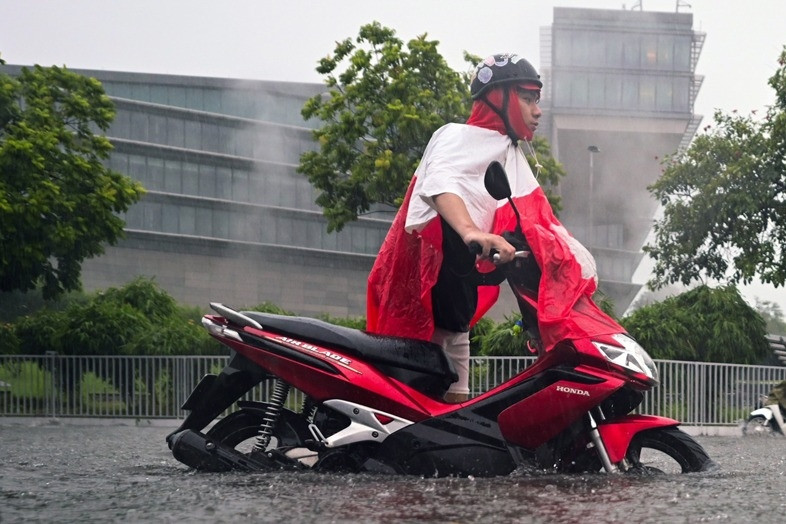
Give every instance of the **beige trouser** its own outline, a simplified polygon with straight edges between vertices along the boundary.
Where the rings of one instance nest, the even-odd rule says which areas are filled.
[[[448,389],[448,393],[461,394],[465,395],[469,394],[469,363],[470,351],[469,332],[456,332],[450,331],[440,328],[435,328],[431,341],[441,346],[445,352],[447,356],[452,362],[458,374],[458,381],[453,383]]]

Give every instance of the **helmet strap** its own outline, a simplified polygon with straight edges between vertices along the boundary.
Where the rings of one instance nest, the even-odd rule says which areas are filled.
[[[516,146],[520,139],[515,132],[509,121],[508,115],[509,95],[509,91],[511,88],[506,86],[504,89],[504,93],[502,99],[502,106],[501,108],[494,105],[489,99],[486,93],[482,93],[481,100],[497,114],[504,124],[507,134]]]

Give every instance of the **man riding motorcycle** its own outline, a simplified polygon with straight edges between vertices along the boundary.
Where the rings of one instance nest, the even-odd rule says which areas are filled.
[[[371,332],[433,341],[442,346],[458,371],[459,380],[449,388],[446,401],[464,401],[468,394],[469,329],[495,302],[499,291],[497,286],[479,288],[472,276],[477,257],[466,248],[473,242],[479,244],[486,259],[492,249],[498,251],[497,264],[513,259],[515,248],[497,233],[501,231],[499,209],[507,205],[492,198],[484,188],[484,174],[490,162],[499,161],[507,173],[514,196],[525,199],[524,209],[530,232],[527,238],[544,273],[544,299],[543,322],[554,324],[563,320],[581,295],[591,296],[596,286],[595,262],[589,252],[565,230],[556,218],[525,157],[522,144],[534,155],[531,141],[541,115],[538,105],[542,83],[536,70],[528,61],[515,54],[496,54],[482,61],[475,69],[470,88],[474,103],[467,124],[448,123],[434,133],[415,173],[403,203],[382,246],[370,275],[367,296],[367,329]],[[547,346],[557,341],[546,340]]]

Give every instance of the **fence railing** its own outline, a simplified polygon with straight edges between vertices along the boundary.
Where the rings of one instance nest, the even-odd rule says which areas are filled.
[[[182,418],[185,414],[180,408],[201,378],[208,373],[218,373],[227,361],[227,356],[65,356],[49,354],[44,356],[0,355],[0,416],[171,418]],[[733,425],[747,416],[762,394],[766,394],[775,384],[786,379],[786,367],[722,364],[658,360],[661,385],[648,392],[639,412],[672,417],[687,425]],[[523,370],[534,361],[534,357],[473,357],[471,361],[470,380],[471,395],[477,395],[490,389]],[[246,398],[259,400],[267,397],[269,383],[264,383],[248,394]],[[303,394],[294,390],[290,400],[292,408],[302,403]]]

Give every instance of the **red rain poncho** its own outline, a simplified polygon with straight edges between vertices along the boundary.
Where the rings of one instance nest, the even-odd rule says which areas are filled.
[[[430,195],[442,192],[453,192],[462,196],[479,228],[499,234],[514,229],[515,216],[509,204],[492,204],[490,217],[488,201],[477,202],[489,197],[482,186],[482,177],[490,160],[501,161],[508,173],[517,207],[522,217],[522,228],[542,273],[539,289],[538,317],[543,346],[547,351],[561,340],[625,332],[620,326],[601,311],[590,299],[597,286],[594,262],[586,249],[567,232],[554,215],[546,197],[533,175],[523,155],[506,136],[498,118],[481,104],[476,104],[468,125],[448,124],[435,133],[411,182],[402,205],[393,222],[369,276],[367,295],[367,330],[374,333],[430,340],[434,330],[431,295],[442,261],[442,239],[441,222],[428,204]],[[498,298],[499,286],[481,286],[473,323],[483,316]]]

